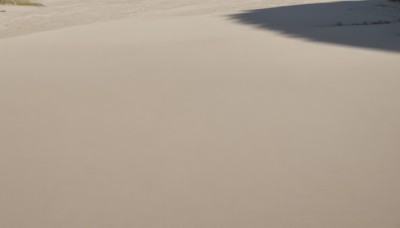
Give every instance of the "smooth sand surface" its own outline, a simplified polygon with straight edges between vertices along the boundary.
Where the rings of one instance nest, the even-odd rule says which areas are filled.
[[[36,0],[46,7],[0,6],[0,10],[6,10],[6,13],[0,13],[0,38],[10,37],[28,34],[39,31],[44,31],[79,25],[112,20],[141,15],[154,14],[165,14],[170,15],[185,14],[192,15],[217,14],[231,10],[257,9],[267,7],[316,2],[325,2],[330,0]]]
[[[333,40],[308,39],[310,34],[294,37],[282,34],[281,29],[253,26],[254,19],[242,24],[239,20],[244,11],[216,15],[144,15],[122,20],[87,25],[0,40],[0,228],[195,228],[400,228],[400,56],[390,35],[386,43],[395,49],[390,52],[387,46],[345,43]],[[332,28],[340,34],[356,30],[364,34],[367,27]],[[398,29],[398,24],[390,24],[380,28]],[[385,41],[383,34],[375,35]]]

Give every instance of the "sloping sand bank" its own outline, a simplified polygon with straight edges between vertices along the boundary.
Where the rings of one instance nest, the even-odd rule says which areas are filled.
[[[6,13],[0,13],[0,38],[10,37],[29,34],[35,32],[52,30],[79,25],[125,18],[141,15],[154,14],[163,14],[174,15],[178,14],[203,15],[216,14],[230,10],[256,9],[266,7],[297,4],[304,2],[304,0],[205,0],[83,0],[37,0],[46,7],[26,7],[8,6],[0,5],[0,10],[6,10]],[[305,0],[307,3],[329,1],[327,0]]]
[[[0,182],[0,227],[9,228],[156,228],[176,227],[266,228],[398,228],[400,223],[400,76],[400,54],[377,47],[340,46],[338,42],[318,42],[285,36],[275,31],[232,20],[229,16],[148,16],[34,34],[0,41]]]

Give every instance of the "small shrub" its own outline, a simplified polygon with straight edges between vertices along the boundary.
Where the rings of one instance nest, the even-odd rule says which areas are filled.
[[[42,4],[34,2],[27,0],[0,0],[0,5],[15,5],[32,6],[43,6]]]

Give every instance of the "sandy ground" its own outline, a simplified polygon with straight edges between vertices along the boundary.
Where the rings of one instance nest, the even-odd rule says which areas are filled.
[[[262,8],[266,7],[295,4],[300,4],[304,2],[321,2],[325,0],[287,0],[283,1],[279,0],[83,0],[38,0],[46,7],[30,7],[0,6],[0,10],[6,10],[6,13],[0,13],[0,38],[9,37],[28,34],[34,32],[50,30],[79,25],[112,20],[152,13],[153,14],[164,14],[171,15],[184,14],[193,15],[206,14],[206,15],[222,13],[231,10],[238,10]]]
[[[396,9],[384,6],[384,12],[359,2],[287,6],[278,8],[262,7],[247,11],[238,11],[242,2],[222,10],[220,2],[209,1],[210,8],[221,10],[205,12],[203,4],[174,8],[161,12],[157,10],[121,20],[69,27],[75,23],[55,20],[66,16],[70,9],[54,1],[65,13],[50,14],[50,8],[32,9],[5,7],[10,25],[38,25],[25,36],[22,27],[0,29],[2,37],[13,37],[0,40],[0,227],[9,228],[163,228],[168,227],[241,228],[245,227],[276,228],[400,228],[400,82],[399,23],[355,27],[350,24],[366,21],[393,20]],[[53,26],[38,24],[45,18],[54,18],[53,24],[67,28],[37,33]],[[39,11],[46,17],[28,22]],[[298,7],[308,13],[302,15],[296,14]],[[89,0],[85,6],[102,5]],[[320,13],[320,7],[336,10]],[[331,18],[335,13],[344,11],[339,18]],[[341,21],[346,26],[332,26]]]

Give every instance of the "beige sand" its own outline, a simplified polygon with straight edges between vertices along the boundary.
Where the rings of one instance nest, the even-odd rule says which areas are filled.
[[[75,27],[0,40],[0,228],[189,228],[194,227],[217,228],[396,228],[400,227],[400,58],[394,38],[387,32],[376,35],[373,30],[396,31],[398,24],[377,26],[333,28],[323,31],[338,35],[337,39],[327,39],[320,33],[296,31],[284,26],[257,25],[250,15],[244,24],[240,22],[249,12],[228,11],[224,13],[183,16],[181,10],[174,9],[164,14],[144,14],[134,18]],[[386,41],[375,43],[370,40],[345,39],[341,35],[355,31]]]
[[[300,0],[201,0],[36,0],[46,6],[44,7],[30,7],[0,6],[0,9],[6,10],[6,13],[0,13],[0,38],[28,34],[33,32],[50,30],[79,25],[124,18],[140,15],[159,14],[175,15],[179,14],[200,15],[219,14],[231,10],[254,9],[275,6],[297,4],[304,2]],[[307,2],[321,2],[329,0],[304,0]]]

